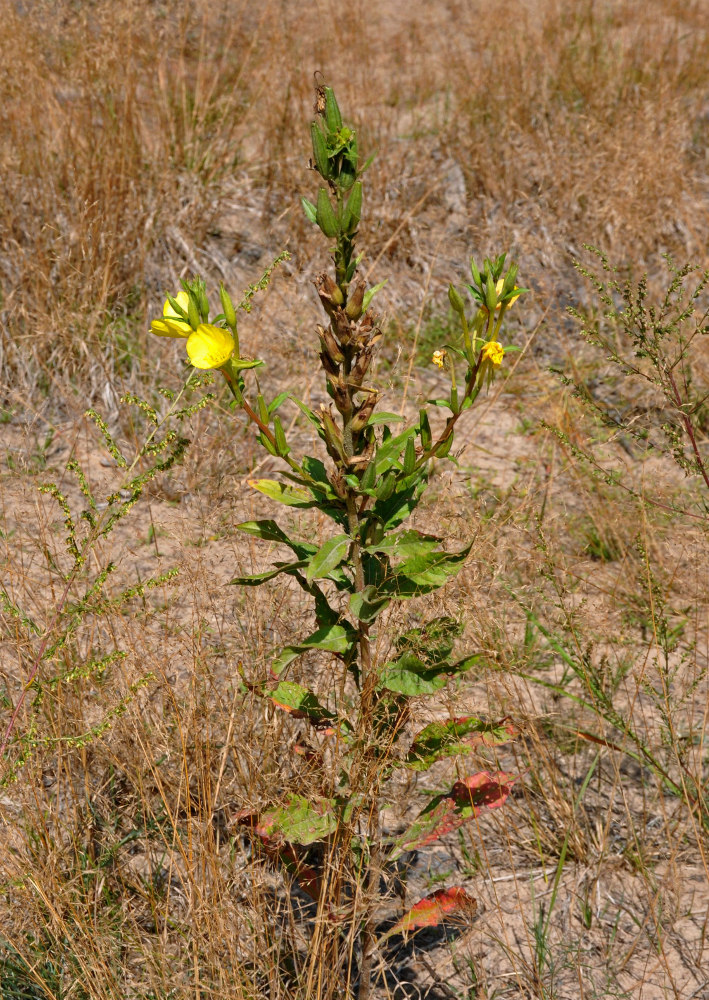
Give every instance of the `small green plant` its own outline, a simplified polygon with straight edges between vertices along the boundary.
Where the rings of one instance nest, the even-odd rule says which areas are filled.
[[[246,382],[264,362],[241,354],[236,309],[225,287],[220,288],[221,312],[212,319],[203,279],[197,276],[165,301],[162,317],[151,323],[155,334],[184,339],[189,360],[199,369],[219,369],[229,386],[234,408],[255,425],[260,446],[285,465],[281,479],[252,479],[249,485],[266,499],[300,511],[317,509],[333,526],[323,544],[297,537],[270,517],[243,522],[237,529],[289,552],[268,570],[230,581],[242,587],[258,587],[279,576],[289,577],[313,603],[313,632],[276,651],[266,679],[243,674],[244,688],[312,728],[296,747],[304,762],[301,787],[259,809],[243,808],[237,818],[272,862],[291,875],[318,905],[298,983],[298,996],[370,996],[375,953],[386,948],[389,938],[471,912],[476,902],[460,887],[439,889],[419,901],[385,931],[379,932],[380,877],[408,855],[506,801],[516,777],[501,771],[472,773],[433,797],[404,831],[388,835],[382,828],[381,811],[397,771],[424,771],[445,758],[469,754],[476,746],[498,747],[517,733],[509,719],[487,721],[476,716],[437,719],[412,737],[406,735],[414,699],[434,695],[477,662],[476,655],[455,656],[463,625],[451,616],[430,617],[415,627],[397,629],[397,605],[435,592],[460,571],[472,546],[449,550],[443,538],[406,525],[424,498],[432,461],[450,455],[457,423],[499,371],[506,349],[500,341],[505,314],[524,291],[516,286],[517,266],[507,267],[505,255],[471,267],[473,314],[453,284],[448,295],[460,332],[460,344],[439,344],[431,360],[450,377],[449,394],[429,402],[445,415],[435,429],[427,406],[411,424],[395,413],[378,411],[380,393],[369,380],[374,351],[382,333],[371,303],[380,285],[369,288],[356,274],[362,255],[355,252],[364,192],[356,133],[343,121],[333,90],[324,86],[317,91],[316,119],[311,126],[313,166],[321,181],[316,200],[302,199],[306,216],[332,244],[333,274],[321,273],[315,283],[327,319],[318,329],[319,357],[329,402],[316,410],[286,390],[270,400]],[[321,440],[325,455],[296,457],[279,412],[289,402],[296,405]],[[319,692],[293,679],[297,661],[315,655],[328,659],[336,670]]]
[[[92,569],[91,554],[137,504],[147,484],[181,460],[189,441],[169,424],[187,417],[210,402],[210,394],[201,394],[197,402],[179,405],[184,392],[191,394],[212,378],[191,373],[182,392],[163,391],[169,404],[164,415],[144,400],[128,393],[121,402],[138,407],[151,429],[131,462],[127,459],[99,413],[87,411],[122,477],[119,484],[109,495],[99,500],[80,464],[73,458],[65,467],[74,478],[79,498],[79,511],[67,492],[51,481],[41,484],[38,491],[54,499],[62,517],[66,558],[56,558],[46,553],[52,578],[56,580],[59,596],[48,624],[42,627],[17,603],[5,588],[0,588],[0,622],[7,634],[22,634],[25,649],[34,651],[25,666],[25,682],[0,735],[0,788],[15,780],[23,767],[38,750],[61,745],[79,750],[101,737],[153,676],[149,673],[130,685],[124,696],[109,707],[102,719],[86,729],[58,734],[42,720],[59,687],[70,689],[100,683],[126,654],[117,649],[107,653],[85,648],[85,632],[91,633],[91,626],[111,609],[115,609],[170,581],[177,573],[173,570],[110,594],[106,588],[117,565],[98,561],[98,569]],[[29,696],[23,729],[16,727]]]
[[[707,444],[707,416],[709,404],[709,386],[701,377],[701,368],[695,362],[701,339],[709,334],[709,310],[703,302],[709,279],[709,271],[701,271],[690,263],[678,269],[669,256],[664,257],[671,277],[662,299],[656,305],[648,302],[648,284],[646,274],[636,283],[630,280],[621,283],[604,253],[587,245],[587,250],[599,259],[602,271],[601,276],[577,262],[576,267],[591,283],[601,303],[601,314],[588,316],[575,309],[569,311],[582,325],[582,331],[589,343],[601,348],[610,362],[627,378],[643,383],[655,392],[654,406],[639,420],[639,414],[624,419],[610,415],[592,401],[584,388],[563,376],[583,404],[592,407],[602,422],[637,441],[644,452],[649,447],[671,456],[687,477],[696,477],[709,490],[709,452]],[[594,468],[602,478],[610,477],[593,456],[574,447],[575,453]],[[663,436],[659,438],[647,416],[654,411],[661,411]],[[649,495],[647,502],[674,509]],[[709,509],[706,498],[700,505],[705,516]],[[569,446],[568,437],[551,428]],[[628,492],[637,496],[635,489],[625,486]]]

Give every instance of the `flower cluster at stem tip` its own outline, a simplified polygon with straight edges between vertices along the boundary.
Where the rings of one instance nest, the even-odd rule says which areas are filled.
[[[169,298],[165,301],[162,318],[151,321],[151,330],[156,336],[186,339],[186,351],[192,365],[200,370],[220,369],[231,359],[236,347],[236,341],[229,330],[206,322],[197,322],[194,326],[189,320],[190,297],[187,291],[181,290],[174,298],[181,312],[177,311],[171,304]]]

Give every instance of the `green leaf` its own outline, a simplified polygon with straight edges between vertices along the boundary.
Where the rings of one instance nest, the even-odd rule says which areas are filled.
[[[467,716],[430,724],[417,734],[404,762],[406,767],[415,770],[426,770],[436,761],[446,757],[469,754],[476,746],[499,746],[511,741],[518,735],[518,731],[507,717],[497,722],[486,722],[474,716]]]
[[[249,485],[271,499],[289,506],[304,508],[314,507],[316,503],[311,494],[304,490],[295,488],[273,480],[263,479],[259,480],[249,480]]]
[[[305,214],[309,221],[314,224],[317,224],[316,207],[314,204],[304,197],[301,197],[301,203]]]
[[[325,542],[312,558],[306,574],[306,579],[310,582],[315,579],[327,577],[330,572],[337,567],[345,557],[352,540],[348,534],[339,534]]]
[[[289,663],[305,652],[316,649],[337,654],[343,654],[349,651],[356,639],[356,634],[350,626],[337,625],[326,625],[319,629],[299,644],[288,646],[281,650],[272,663],[272,670],[274,674],[279,675]]]
[[[390,599],[386,597],[382,598],[378,594],[377,588],[371,585],[366,587],[361,591],[351,595],[349,604],[352,614],[361,621],[366,622],[371,622],[389,605]]]
[[[402,415],[394,413],[382,411],[374,411],[368,421],[367,427],[368,426],[391,422],[401,422],[406,419]]]
[[[252,586],[256,586],[274,578],[280,574],[285,573],[289,575],[295,575],[297,571],[308,565],[308,559],[304,559],[296,562],[286,563],[281,562],[275,563],[273,569],[261,573],[242,576],[231,579],[229,583],[233,585]]]
[[[230,363],[231,367],[235,370],[239,371],[253,369],[262,367],[266,364],[262,360],[256,359],[236,358],[232,357]]]
[[[291,394],[286,391],[278,394],[268,406],[268,414],[271,415],[277,411],[285,400],[291,398]]]
[[[363,298],[362,309],[363,314],[366,312],[374,297],[378,292],[384,288],[388,281],[386,278],[385,280],[377,284],[370,289],[366,291]]]
[[[391,596],[408,598],[417,594],[427,593],[444,585],[448,579],[456,575],[465,561],[472,547],[472,543],[458,553],[452,554],[443,551],[423,552],[408,557],[394,567],[394,576],[387,584],[387,591]]]
[[[437,668],[429,669],[413,652],[407,651],[397,661],[391,661],[384,666],[377,687],[410,697],[429,695],[444,687],[447,681],[446,675]]]
[[[290,714],[295,718],[305,718],[314,725],[319,727],[329,724],[337,718],[334,714],[321,705],[316,695],[312,692],[298,684],[288,681],[280,681],[275,689],[264,692],[264,696],[270,699],[278,707]]]
[[[391,533],[384,536],[379,542],[366,546],[365,551],[385,553],[393,557],[399,556],[404,560],[428,554],[439,546],[441,539],[432,535],[426,535],[413,528],[396,534]]]
[[[377,475],[380,475],[396,464],[409,439],[415,434],[417,430],[415,426],[410,426],[398,435],[392,436],[381,444],[377,450],[374,459]]]
[[[281,836],[287,841],[305,846],[325,838],[337,830],[338,818],[334,800],[324,798],[311,802],[303,796],[292,795],[285,806],[272,810],[261,817],[257,829],[260,835],[268,837]]]

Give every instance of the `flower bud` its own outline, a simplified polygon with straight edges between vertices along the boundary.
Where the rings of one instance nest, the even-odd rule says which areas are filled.
[[[234,330],[237,324],[236,312],[231,299],[222,282],[220,285],[220,297],[222,308],[227,325]]]

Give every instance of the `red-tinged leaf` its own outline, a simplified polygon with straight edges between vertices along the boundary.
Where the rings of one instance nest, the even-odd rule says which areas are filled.
[[[253,831],[263,852],[269,860],[295,877],[302,889],[316,901],[320,898],[321,877],[314,869],[301,861],[293,844],[285,843],[278,836],[274,837],[268,834],[263,820],[255,813],[248,809],[243,809],[235,814],[234,819],[238,824],[250,827]]]
[[[476,910],[478,902],[459,886],[438,890],[418,902],[391,928],[378,940],[380,944],[387,938],[395,934],[407,934],[425,927],[436,927],[446,920],[469,921]]]
[[[464,817],[464,821],[478,815],[482,809],[492,809],[501,807],[509,796],[512,786],[519,776],[501,772],[480,772],[454,784],[450,794],[455,802],[457,811]]]
[[[270,699],[275,705],[298,719],[306,719],[317,727],[325,726],[330,727],[332,722],[336,717],[320,703],[316,696],[309,690],[296,683],[287,681],[281,681],[274,690],[264,692],[264,696]]]
[[[331,834],[337,828],[338,820],[333,800],[324,798],[314,803],[302,796],[292,795],[284,806],[278,807],[265,814],[260,818],[257,828],[258,835],[306,846]]]
[[[416,850],[431,843],[475,818],[484,809],[497,808],[504,804],[517,777],[503,772],[481,772],[454,784],[450,792],[435,797],[404,833],[391,840],[392,848],[389,858],[393,861],[409,850]]]
[[[473,716],[468,716],[432,723],[417,734],[405,760],[405,766],[415,770],[426,770],[436,761],[445,757],[467,754],[476,746],[499,746],[511,741],[519,734],[508,716],[497,722],[490,723]]]

